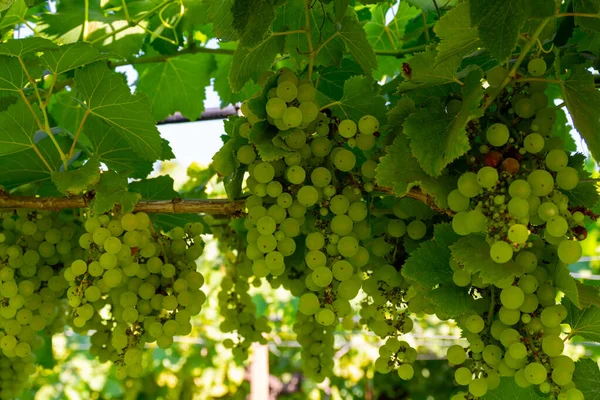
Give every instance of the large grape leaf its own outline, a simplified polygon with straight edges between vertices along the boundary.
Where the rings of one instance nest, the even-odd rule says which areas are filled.
[[[600,92],[596,90],[593,76],[587,71],[583,65],[578,65],[573,68],[569,77],[564,81],[562,86],[564,99],[570,114],[572,116],[575,127],[585,141],[592,155],[596,159],[600,159],[600,120],[597,115],[597,111],[600,107]]]
[[[233,56],[229,55],[215,55],[216,67],[211,75],[214,79],[213,85],[219,96],[222,107],[244,101],[260,90],[259,86],[250,81],[246,83],[240,91],[234,92],[231,87],[228,76],[230,70],[232,67]],[[235,50],[236,46],[232,43],[221,43],[220,48]]]
[[[41,121],[42,115],[37,105],[33,103],[31,110],[24,101],[20,100],[15,104],[11,106],[4,112],[0,113],[0,156],[15,153],[29,149],[35,146],[34,136],[38,129],[39,129],[35,118]]]
[[[597,362],[589,358],[581,358],[575,365],[575,371],[573,375],[573,381],[578,389],[583,393],[586,400],[600,400],[600,370]]]
[[[502,377],[499,385],[496,389],[488,391],[489,392],[479,399],[492,400],[505,400],[509,399],[514,400],[546,400],[548,397],[543,397],[538,394],[533,386],[529,386],[528,388],[522,388],[515,383],[515,379],[512,377]]]
[[[92,202],[92,207],[96,213],[101,214],[113,210],[115,206],[120,206],[122,211],[126,213],[133,211],[140,197],[139,193],[131,192],[128,189],[127,175],[122,175],[112,170],[108,170],[103,172],[98,183],[95,188],[95,196]]]
[[[50,40],[38,37],[29,37],[22,39],[10,39],[4,43],[0,43],[0,55],[6,55],[16,57],[21,57],[34,52],[39,52],[57,48],[58,46]]]
[[[122,76],[111,71],[105,63],[99,62],[85,67],[75,73],[75,79],[78,91],[84,101],[82,106],[89,114],[97,117],[115,128],[116,133],[127,141],[133,150],[145,160],[153,161],[161,158],[162,142],[159,133],[155,125],[155,121],[150,112],[150,106],[146,98],[140,94],[132,95],[128,86],[123,80]]]
[[[439,223],[434,226],[434,241],[438,244],[443,247],[448,247],[459,240],[461,236],[456,233],[452,227],[451,223]]]
[[[568,310],[568,314],[564,322],[571,326],[571,336],[579,335],[588,340],[596,342],[600,342],[600,308],[593,306],[588,307],[581,310],[565,296],[562,301],[562,303]]]
[[[580,308],[578,288],[576,282],[570,274],[568,267],[557,258],[549,263],[547,267],[552,278],[555,287],[563,292],[567,298],[573,302],[578,307]]]
[[[216,66],[213,55],[200,53],[183,55],[166,59],[164,62],[151,64],[141,64],[135,67],[139,73],[137,84],[137,90],[147,96],[152,108],[152,113],[155,119],[159,121],[178,111],[184,116],[192,121],[200,117],[204,109],[205,88],[210,85],[210,77]]]
[[[235,116],[231,116],[228,120],[224,121],[224,125],[227,136],[222,136],[225,143],[221,148],[213,157],[212,167],[223,179],[228,197],[232,199],[238,198],[241,193],[241,188],[243,177],[247,167],[239,162],[236,155],[238,149],[242,146],[248,143],[247,139],[241,137],[239,133],[240,126],[247,122],[246,118],[242,118]]]
[[[129,191],[139,193],[144,201],[154,200],[171,200],[179,198],[180,194],[173,188],[174,183],[173,178],[167,175],[157,177],[133,182],[129,184]],[[182,214],[152,214],[151,218],[154,224],[165,230],[169,230],[176,226],[182,226],[190,222],[203,222],[202,218],[199,214],[187,213]]]
[[[0,20],[0,30],[10,27],[13,27],[18,24],[22,23],[27,12],[28,8],[24,0],[15,0],[7,11]]]
[[[592,306],[600,307],[600,288],[596,286],[587,285],[576,281],[579,297],[579,308],[586,308]]]
[[[467,123],[471,120],[483,115],[483,111],[480,107],[484,92],[481,83],[482,73],[478,70],[473,70],[466,76],[462,92],[462,106],[459,112],[455,115],[448,114],[443,108],[439,107],[421,109],[407,118],[404,124],[404,132],[410,139],[412,152],[425,172],[434,177],[440,176],[444,168],[454,160],[467,152],[471,148],[466,131]]]
[[[233,91],[240,91],[248,81],[252,80],[257,83],[261,73],[269,69],[274,61],[275,56],[281,51],[284,41],[283,36],[269,36],[264,41],[253,47],[239,47],[233,56],[231,68],[229,74],[229,80]]]
[[[369,77],[364,77],[356,76],[347,80],[344,85],[344,93],[341,99],[337,101],[331,101],[321,94],[317,98],[321,106],[329,108],[333,114],[343,119],[350,119],[357,121],[363,116],[369,114],[375,116],[379,121],[382,126],[386,120],[386,114],[385,99],[380,94],[380,86]]]
[[[442,177],[438,179],[432,177],[423,171],[416,159],[412,156],[408,138],[400,132],[393,143],[386,148],[386,155],[380,159],[376,177],[377,183],[381,186],[392,188],[395,195],[401,197],[406,195],[412,187],[419,187],[425,193],[431,195],[438,206],[442,208],[447,208],[447,196],[452,189],[456,186],[453,177]]]
[[[275,161],[280,159],[292,153],[288,150],[279,145],[282,137],[278,136],[279,131],[275,126],[271,125],[268,121],[264,120],[254,124],[253,125],[248,137],[249,142],[255,145],[256,148],[261,159],[265,161]]]
[[[440,246],[433,241],[425,241],[416,250],[412,252],[402,269],[402,275],[406,278],[413,281],[426,288],[430,289],[438,285],[453,285],[452,277],[453,273],[449,265],[450,257],[450,249],[446,246]]]
[[[596,0],[573,0],[573,11],[578,14],[581,14],[575,16],[575,21],[578,26],[592,30],[596,31],[600,31],[600,21],[598,20],[600,17],[600,1]],[[596,17],[587,17],[582,14],[596,15]]]
[[[353,61],[347,58],[342,60],[340,67],[334,66],[325,67],[320,70],[318,79],[315,88],[333,100],[339,100],[342,98],[344,91],[344,83],[352,77],[362,73],[361,67]]]
[[[77,195],[95,185],[100,180],[100,163],[97,156],[93,156],[81,167],[75,170],[63,171],[58,171],[52,172],[51,177],[53,182],[58,190],[63,193],[69,195]]]
[[[238,33],[239,37],[239,41],[242,46],[250,47],[259,43],[264,37],[275,17],[275,6],[279,0],[234,0],[231,10],[233,21],[232,26]]]
[[[470,14],[472,26],[478,28],[480,38],[483,44],[498,61],[503,62],[510,56],[516,45],[519,33],[521,28],[527,19],[529,12],[528,0],[470,0]]]
[[[410,71],[407,75],[405,72],[405,79],[398,87],[399,93],[410,91],[417,89],[421,90],[426,89],[430,92],[441,94],[446,94],[443,87],[452,83],[462,84],[457,77],[457,69],[461,63],[461,59],[457,57],[450,58],[446,62],[438,64],[436,62],[438,52],[435,47],[429,46],[425,52],[415,54],[415,56],[406,63],[407,67]]]
[[[108,58],[110,54],[101,52],[90,44],[88,43],[74,43],[61,46],[57,49],[45,51],[41,58],[46,67],[55,74],[61,74],[73,69],[104,59]]]
[[[17,93],[21,92],[24,85],[28,82],[27,77],[20,64],[17,58],[0,55],[0,91],[7,91]]]
[[[434,31],[440,39],[436,60],[436,64],[440,64],[458,56],[459,59],[480,47],[480,42],[477,30],[471,27],[470,10],[469,3],[465,1],[460,3],[454,8],[445,14],[434,27]]]
[[[377,60],[373,49],[368,40],[364,29],[357,19],[357,17],[345,16],[340,23],[342,27],[336,33],[344,42],[348,50],[355,60],[363,69],[366,74],[370,75],[373,69],[377,69]]]
[[[233,14],[230,12],[234,4],[234,0],[205,0],[208,6],[207,13],[208,21],[213,23],[214,31],[218,38],[225,42],[233,41],[238,39],[239,35],[233,27]]]
[[[474,299],[469,293],[467,288],[462,288],[454,285],[437,288],[426,294],[426,298],[430,300],[435,307],[435,313],[441,318],[455,318],[473,309]]]

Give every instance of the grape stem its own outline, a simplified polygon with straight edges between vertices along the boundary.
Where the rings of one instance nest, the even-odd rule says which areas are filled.
[[[493,318],[495,305],[495,293],[494,288],[491,284],[490,287],[490,305],[487,318],[487,326],[491,326]]]

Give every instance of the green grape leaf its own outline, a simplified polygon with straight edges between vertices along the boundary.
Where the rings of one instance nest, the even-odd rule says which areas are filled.
[[[430,0],[407,0],[409,4],[410,4],[424,11],[429,12],[437,12],[437,8],[439,5],[450,6],[454,6],[459,0],[449,0],[443,3],[439,2],[437,4]]]
[[[325,107],[331,109],[333,115],[337,116],[343,119],[351,119],[357,122],[363,115],[371,115],[376,117],[382,126],[386,120],[386,114],[385,99],[379,94],[380,86],[369,77],[363,77],[357,76],[349,79],[344,84],[344,94],[340,100],[327,103],[326,97],[319,93],[318,100],[321,107]]]
[[[207,18],[209,22],[212,22],[214,31],[217,37],[224,42],[235,41],[240,37],[233,26],[233,15],[231,11],[234,4],[234,0],[205,0],[205,2],[208,6],[207,13]]]
[[[482,71],[474,70],[467,75],[462,93],[462,106],[457,115],[450,115],[441,107],[421,109],[407,118],[404,124],[404,132],[411,140],[411,151],[425,172],[431,176],[436,177],[441,175],[443,169],[454,160],[464,154],[470,149],[470,145],[466,130],[468,122],[473,119],[483,115],[483,110],[480,106],[484,91],[481,85]]]
[[[451,223],[439,223],[434,226],[434,241],[442,247],[448,247],[458,241],[462,237],[456,233],[452,227]]]
[[[430,45],[425,52],[415,54],[415,56],[406,63],[411,72],[405,76],[406,80],[400,83],[397,90],[401,93],[418,89],[427,89],[437,94],[444,94],[444,86],[453,83],[462,84],[457,77],[456,71],[462,61],[457,57],[450,58],[444,63],[437,64],[436,60],[438,53],[437,49]]]
[[[10,39],[4,43],[0,43],[0,55],[6,55],[16,57],[21,57],[33,52],[39,52],[58,48],[58,46],[50,40],[38,37],[30,37],[22,39]]]
[[[461,2],[454,8],[445,14],[434,27],[434,32],[441,39],[437,49],[436,64],[441,64],[455,57],[461,59],[468,54],[476,50],[481,46],[479,36],[476,29],[471,28],[470,8],[468,2]]]
[[[97,156],[93,156],[81,167],[75,170],[71,170],[59,172],[56,171],[52,172],[51,177],[53,182],[58,190],[64,194],[69,195],[78,195],[98,183],[100,179],[100,163]]]
[[[520,30],[527,19],[529,13],[528,0],[473,0],[469,2],[470,6],[470,14],[472,26],[478,28],[480,38],[482,43],[498,61],[503,62],[510,56],[517,43]]]
[[[416,219],[425,221],[433,218],[437,213],[431,209],[428,205],[418,200],[408,197],[404,197],[399,199],[395,199],[396,206],[394,207],[394,211],[399,218],[404,219],[414,218]]]
[[[17,93],[21,92],[26,83],[28,82],[27,77],[20,64],[17,58],[0,55],[0,91],[5,91]]]
[[[109,169],[124,173],[129,172],[132,178],[144,178],[152,171],[153,163],[143,159],[134,152],[129,144],[123,137],[119,135],[116,129],[99,118],[95,117],[90,117],[85,121],[84,132],[86,137],[89,141],[94,153]]]
[[[344,16],[349,5],[351,1],[352,0],[335,0],[333,1],[334,5],[335,15],[336,22],[341,20]]]
[[[388,4],[379,4],[371,9],[371,19],[365,24],[364,28],[369,42],[375,50],[397,50],[399,43],[398,31],[389,28],[386,23],[386,14],[390,8]],[[418,15],[419,11],[417,10],[416,14]],[[401,4],[405,4],[405,2],[401,2]]]
[[[377,60],[373,49],[368,40],[364,29],[357,19],[355,17],[345,16],[341,22],[341,29],[336,33],[341,37],[350,53],[366,74],[370,75],[373,69],[377,69]]]
[[[500,384],[496,389],[488,391],[484,396],[479,398],[483,400],[505,400],[509,399],[516,400],[545,400],[548,398],[538,395],[533,385],[527,388],[522,388],[515,383],[515,379],[512,377],[501,377]]]
[[[575,127],[585,141],[592,155],[596,159],[600,159],[600,119],[595,117],[595,112],[600,108],[600,93],[595,87],[593,76],[581,65],[577,65],[573,69],[569,78],[562,84],[563,96],[570,114],[571,114]]]
[[[557,258],[554,261],[547,265],[548,270],[553,280],[554,286],[565,294],[567,298],[573,302],[578,307],[580,307],[578,289],[576,282],[570,274],[568,267]]]
[[[388,122],[389,126],[395,129],[401,130],[405,120],[408,116],[416,111],[415,103],[412,99],[407,96],[402,96],[397,102],[396,106],[388,112]]]
[[[441,285],[453,285],[452,277],[453,273],[449,265],[450,255],[450,251],[448,247],[443,247],[432,241],[427,241],[422,243],[416,250],[412,252],[402,269],[402,275],[406,278],[417,283],[422,286],[429,289]]]
[[[484,236],[471,234],[461,238],[454,245],[450,246],[454,260],[463,265],[466,271],[472,274],[479,273],[483,283],[494,283],[509,277],[522,275],[524,271],[518,264],[511,262],[504,264],[499,264],[493,261],[489,254],[490,250],[490,246],[486,241]]]
[[[572,135],[571,134],[572,128],[568,121],[565,113],[563,108],[556,110],[556,120],[554,124],[554,136],[561,138],[565,145],[564,149],[569,152],[577,152],[577,145]]]
[[[145,160],[153,161],[161,157],[162,143],[159,133],[155,125],[155,121],[150,112],[150,105],[145,97],[138,94],[132,95],[129,88],[120,75],[111,71],[104,62],[88,65],[83,69],[76,72],[75,79],[79,94],[83,97],[84,102],[83,106],[89,114],[100,118],[115,128],[116,132],[128,142],[133,150]]]
[[[180,194],[173,189],[174,182],[173,178],[167,175],[163,175],[155,178],[145,179],[139,181],[133,182],[129,184],[129,191],[139,193],[144,201],[158,200],[174,200],[180,197]],[[169,230],[177,226],[183,226],[189,222],[204,222],[200,214],[186,213],[184,214],[152,214],[150,217],[156,226],[164,230]]]
[[[394,194],[400,197],[404,196],[414,187],[419,187],[424,193],[432,196],[436,204],[442,208],[447,208],[447,202],[446,198],[455,185],[454,179],[448,176],[437,179],[433,178],[423,171],[416,159],[412,156],[409,145],[409,141],[405,135],[399,134],[391,145],[386,148],[386,155],[380,159],[376,172],[376,180],[379,186],[392,188]]]
[[[556,12],[557,8],[557,4],[556,0],[530,0],[530,16],[533,18],[543,18],[552,17]]]
[[[248,143],[248,140],[243,138],[239,135],[239,127],[248,121],[244,118],[241,118],[236,116],[232,116],[224,123],[226,132],[228,136],[225,136],[226,140],[224,144],[218,152],[213,157],[213,163],[212,164],[217,173],[223,176],[230,176],[241,166],[236,154],[238,149],[242,146]]]
[[[344,91],[344,83],[352,77],[357,75],[361,75],[362,71],[360,66],[352,60],[346,58],[341,61],[341,67],[333,66],[324,67],[320,71],[316,86],[316,89],[330,98],[334,100],[339,100],[342,98]]]
[[[109,58],[110,54],[106,53],[102,53],[97,49],[88,43],[75,43],[61,46],[58,49],[45,51],[41,58],[42,62],[55,74],[61,74],[79,67],[101,60]]]
[[[282,36],[269,36],[264,41],[253,47],[239,47],[233,56],[231,68],[229,74],[229,79],[232,90],[236,92],[242,89],[249,80],[253,80],[256,84],[260,76],[263,71],[269,70],[273,62],[276,55],[281,51],[284,40]]]
[[[600,1],[596,0],[573,0],[573,11],[578,14],[589,14],[598,16],[593,18],[576,15],[575,18],[575,22],[578,26],[582,28],[586,28],[595,31],[600,31],[600,23],[597,18],[600,18]]]
[[[6,11],[12,7],[15,1],[16,0],[0,0],[0,12]]]
[[[275,161],[281,159],[286,156],[291,154],[291,152],[277,145],[276,139],[278,138],[278,129],[270,124],[268,121],[264,120],[254,124],[249,134],[248,139],[250,143],[254,144],[261,159],[265,161]]]
[[[50,180],[51,175],[51,171],[57,171],[62,165],[62,160],[58,151],[51,139],[47,135],[35,143],[38,152],[44,157],[49,166],[47,166],[32,147],[24,148],[23,150],[0,156],[0,181],[2,186],[7,189],[11,189],[27,183],[36,183]],[[56,136],[55,138],[63,153],[67,153],[72,143],[72,140],[63,136]]]
[[[600,370],[597,362],[590,358],[580,358],[575,365],[575,371],[573,375],[573,381],[578,389],[582,392],[586,400],[600,400],[600,391],[597,389],[600,388]]]
[[[234,0],[231,10],[233,21],[232,26],[238,32],[240,45],[247,47],[253,46],[259,43],[264,37],[275,17],[275,6],[278,0]]]
[[[11,27],[14,27],[15,25],[23,23],[25,16],[27,12],[28,8],[24,0],[15,0],[14,2],[11,0],[8,4],[4,5],[0,4],[0,11],[8,10],[0,20],[0,30]]]
[[[206,86],[210,86],[210,77],[216,66],[213,55],[201,54],[191,54],[170,58],[161,63],[147,64],[141,64],[135,67],[139,73],[137,84],[137,90],[146,95],[152,107],[152,116],[159,121],[178,111],[185,117],[192,121],[200,117],[204,109],[205,91]]]
[[[453,285],[450,286],[436,288],[424,296],[433,303],[435,312],[438,316],[445,319],[458,317],[473,309],[474,300],[472,296],[468,293],[468,289]]]
[[[127,175],[123,175],[111,170],[102,172],[98,183],[95,188],[95,196],[92,202],[92,207],[97,214],[100,214],[111,211],[118,205],[124,213],[132,212],[140,197],[139,193],[131,192],[128,189]]]
[[[212,76],[214,79],[214,88],[218,94],[223,108],[230,104],[234,104],[244,101],[260,90],[259,86],[250,81],[246,83],[240,91],[234,92],[231,87],[228,76],[230,70],[232,66],[233,57],[230,55],[215,55],[216,67],[213,71]],[[235,50],[235,46],[229,43],[221,43],[220,48]]]
[[[579,297],[579,304],[580,308],[585,308],[591,306],[600,307],[600,288],[596,286],[587,285],[583,283],[576,281]]]
[[[569,324],[571,327],[571,331],[570,336],[578,335],[588,340],[596,342],[600,342],[600,307],[592,306],[580,309],[566,297],[563,297],[562,304],[568,309],[568,314],[566,318],[563,322]]]
[[[36,117],[39,122],[43,120],[41,112],[36,104],[33,104],[30,109],[24,101],[19,100],[16,104],[12,105],[4,112],[0,113],[0,156],[15,153],[35,147],[35,135],[39,128],[36,122]]]

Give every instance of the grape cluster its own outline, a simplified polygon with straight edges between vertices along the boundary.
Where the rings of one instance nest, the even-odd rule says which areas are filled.
[[[128,213],[116,218],[107,215],[87,217],[84,224],[85,231],[79,237],[79,246],[84,252],[64,270],[64,277],[68,283],[67,298],[71,309],[71,322],[76,332],[85,333],[93,329],[90,352],[102,361],[112,361],[116,363],[116,374],[119,378],[142,376],[143,344],[154,342],[161,348],[169,348],[173,343],[173,336],[189,334],[192,329],[190,318],[199,313],[206,297],[200,289],[205,279],[196,269],[195,260],[203,253],[204,245],[201,235],[205,227],[200,223],[189,223],[184,228],[175,227],[167,234],[161,234],[155,231],[147,213]]]
[[[64,325],[65,306],[61,300],[68,286],[63,273],[63,266],[68,265],[79,252],[75,247],[79,228],[73,221],[60,219],[58,214],[37,212],[32,210],[20,209],[19,211],[0,214],[0,348],[2,352],[0,356],[0,399],[17,398],[27,383],[27,378],[36,371],[34,351],[44,343],[38,332],[45,331],[50,334],[61,331]]]
[[[560,138],[553,136],[553,126],[556,119],[556,110],[548,105],[548,99],[544,93],[545,83],[534,81],[526,85],[514,85],[496,101],[497,112],[488,119],[480,119],[479,153],[473,156],[472,170],[462,174],[458,181],[458,187],[448,195],[448,205],[455,213],[452,222],[453,229],[458,235],[485,234],[489,247],[489,255],[499,268],[513,269],[516,273],[492,284],[484,284],[479,275],[473,275],[453,259],[450,264],[455,284],[463,287],[471,285],[493,296],[480,299],[481,313],[476,310],[461,317],[458,321],[469,343],[468,349],[458,346],[451,347],[447,354],[449,362],[456,366],[455,379],[459,385],[468,386],[468,393],[458,393],[453,399],[478,398],[499,386],[501,376],[514,377],[516,384],[524,388],[534,385],[542,392],[553,398],[578,400],[584,397],[571,380],[575,365],[569,357],[562,355],[564,344],[560,325],[567,316],[567,308],[555,302],[557,292],[552,277],[553,269],[560,269],[579,260],[582,254],[580,240],[585,239],[584,213],[570,207],[567,193],[579,184],[579,173],[571,164],[571,159]],[[488,71],[487,79],[492,89],[498,87],[508,74],[501,66]],[[535,58],[528,63],[528,72],[534,76],[541,76],[546,70],[545,61]]]

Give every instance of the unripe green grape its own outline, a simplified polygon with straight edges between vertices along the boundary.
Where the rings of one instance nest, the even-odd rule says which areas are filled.
[[[545,144],[545,140],[541,134],[535,133],[531,133],[525,137],[523,144],[526,151],[533,154],[536,154],[543,150]]]
[[[255,152],[253,147],[249,145],[245,145],[241,147],[240,147],[237,152],[237,159],[243,164],[251,164],[256,158],[256,152]]]
[[[333,276],[332,271],[328,267],[322,266],[314,269],[311,275],[314,283],[318,286],[323,288],[328,286],[332,282]]]
[[[498,147],[502,146],[506,144],[510,136],[509,131],[507,126],[501,123],[495,123],[488,128],[486,132],[486,138],[489,143],[493,146]]]
[[[497,66],[487,71],[486,75],[486,79],[491,88],[496,88],[500,87],[507,76],[509,72],[501,66]]]
[[[335,315],[331,310],[327,309],[322,309],[316,313],[315,316],[315,320],[320,324],[324,326],[328,326],[332,325],[335,319]]]
[[[367,135],[372,135],[379,130],[379,121],[374,116],[368,115],[364,115],[366,116],[361,117],[358,123],[358,128],[361,133]]]
[[[530,98],[534,103],[537,111],[548,106],[548,98],[544,93],[538,92],[537,93],[533,93]],[[539,128],[543,131],[546,131],[549,126],[548,127],[544,126]],[[540,123],[540,121],[536,119],[534,123]],[[532,124],[532,128],[533,128],[533,122]]]
[[[511,357],[517,360],[520,360],[525,358],[527,354],[527,349],[525,345],[523,343],[519,342],[515,342],[510,345],[509,349],[509,353]]]
[[[529,232],[526,226],[519,224],[514,224],[509,228],[508,233],[508,239],[514,243],[522,244],[526,243],[529,236]]]
[[[469,315],[465,320],[465,326],[468,331],[472,333],[478,333],[482,331],[485,326],[484,320],[478,315]]]
[[[554,369],[552,372],[552,381],[558,385],[561,386],[565,386],[572,382],[572,373],[569,372],[564,370]]]
[[[424,222],[419,220],[414,220],[409,223],[407,227],[407,233],[410,238],[414,240],[418,240],[422,239],[425,235],[427,230],[427,228]]]
[[[478,171],[477,176],[477,181],[481,187],[489,189],[495,186],[498,181],[498,173],[496,169],[488,166],[485,166]]]
[[[332,270],[334,278],[341,282],[346,281],[352,278],[354,269],[352,265],[348,261],[344,260],[337,260],[333,265]],[[339,248],[339,242],[338,245]]]
[[[557,172],[555,180],[558,187],[566,190],[570,190],[575,188],[579,182],[579,178],[577,170],[571,167],[564,167]]]
[[[544,221],[548,221],[554,217],[559,215],[559,211],[557,206],[553,203],[548,201],[541,204],[538,209],[538,216]]]
[[[531,172],[528,177],[527,180],[532,190],[533,195],[541,197],[546,196],[552,192],[554,185],[554,180],[551,174],[544,170],[539,169]]]
[[[408,380],[412,379],[414,375],[414,371],[413,367],[409,364],[403,364],[399,367],[397,372],[399,377],[403,380]]]
[[[316,167],[311,174],[311,181],[315,186],[320,187],[325,187],[331,182],[332,176],[331,172],[327,168],[321,167]]]
[[[465,362],[466,360],[466,355],[465,351],[463,347],[459,345],[453,345],[448,348],[446,355],[449,363],[453,364],[454,365],[459,365]]]
[[[501,348],[495,345],[486,345],[482,353],[483,360],[490,365],[497,365],[501,361],[503,352],[502,352]]]
[[[534,116],[536,111],[535,103],[531,99],[527,98],[523,98],[518,100],[514,106],[515,113],[520,117],[526,119],[530,118]]]
[[[536,77],[544,75],[546,71],[547,66],[545,61],[541,58],[534,58],[528,62],[527,68],[529,73],[533,76]]]
[[[472,379],[472,373],[468,368],[464,367],[460,367],[455,371],[454,375],[456,382],[460,385],[464,386],[469,384]]]
[[[546,156],[545,163],[548,168],[553,171],[558,171],[566,167],[568,162],[568,156],[564,151],[559,149],[555,149],[550,151]]]
[[[403,236],[406,234],[407,228],[406,223],[402,220],[394,219],[392,219],[388,221],[387,230],[388,234],[393,237],[398,238]]]
[[[513,250],[512,246],[508,243],[502,241],[498,241],[493,244],[490,249],[490,256],[495,262],[500,263],[505,263],[512,259],[513,254]]]
[[[530,275],[524,275],[520,278],[519,279],[518,286],[522,289],[525,294],[530,294],[534,293],[537,289],[538,288],[538,284],[537,280],[534,276]],[[517,263],[518,261],[518,255],[517,257]]]
[[[372,179],[375,177],[376,173],[376,169],[378,165],[375,161],[371,160],[367,160],[362,164],[361,168],[361,172],[364,178],[368,179]]]
[[[311,150],[313,154],[317,157],[326,157],[330,153],[332,146],[330,140],[325,137],[318,137],[313,139],[310,145]]]
[[[298,192],[297,197],[300,204],[306,207],[310,207],[314,205],[318,201],[319,197],[318,191],[312,186],[303,186]]]
[[[452,279],[455,284],[460,287],[464,287],[468,286],[471,282],[471,275],[466,271],[462,269],[457,269],[459,270],[454,271]]]
[[[106,239],[104,243],[104,247],[105,251],[109,254],[117,254],[121,250],[122,244],[120,240],[116,237],[110,237]]]
[[[523,291],[520,287],[516,286],[510,286],[510,287],[503,289],[500,294],[500,298],[502,305],[508,309],[514,310],[520,308],[524,301],[525,295]]]
[[[509,195],[513,198],[527,199],[531,193],[531,188],[527,181],[521,179],[517,179],[512,182],[509,187]]]
[[[298,93],[297,87],[294,82],[287,81],[279,83],[276,90],[277,96],[279,98],[285,102],[292,102],[296,97]]]
[[[333,157],[332,161],[336,168],[343,172],[347,172],[352,170],[356,164],[356,158],[354,154],[349,150],[341,148],[340,147]]]
[[[362,134],[363,133],[359,134],[355,137],[355,144],[357,148],[363,151],[367,151],[372,149],[375,145],[376,139],[376,137],[372,135]]]
[[[276,97],[269,99],[266,105],[266,111],[269,116],[274,119],[279,119],[283,117],[283,112],[287,109],[287,105],[285,101],[279,98]]]
[[[524,371],[525,373],[525,377],[529,383],[536,385],[543,383],[546,379],[548,371],[546,369],[541,363],[537,362],[533,362],[526,366]]]
[[[581,244],[577,241],[569,240],[562,240],[558,246],[558,256],[561,261],[566,264],[572,264],[576,262],[581,258],[582,254],[582,248]]]
[[[305,293],[300,297],[298,305],[298,310],[303,314],[308,315],[312,315],[319,311],[320,307],[320,303],[318,297],[313,293]]]
[[[283,113],[282,118],[284,124],[289,128],[294,128],[300,125],[303,120],[303,116],[302,112],[299,108],[291,106],[286,109]]]
[[[548,335],[543,338],[542,345],[543,350],[548,356],[553,357],[559,356],[563,351],[564,347],[564,343],[560,336],[556,335]]]
[[[476,209],[467,212],[466,219],[466,223],[468,227],[468,230],[472,233],[478,232],[482,232],[485,228],[487,224],[487,218],[480,210]]]
[[[487,392],[488,389],[486,380],[483,378],[474,378],[469,384],[469,393],[476,397],[480,397],[484,396]]]
[[[298,107],[302,113],[302,121],[304,124],[308,124],[315,120],[319,112],[318,106],[314,102],[310,101],[301,103]]]
[[[299,102],[304,103],[302,102],[312,101],[314,100],[316,95],[316,91],[314,87],[309,83],[303,83],[305,84],[300,84],[297,88],[297,98]]]
[[[466,172],[459,177],[458,184],[458,189],[461,194],[466,197],[470,198],[475,196],[479,194],[481,190],[481,186],[479,184],[477,180],[477,175],[472,172]]]
[[[341,236],[345,236],[351,233],[353,228],[353,222],[351,218],[345,215],[336,215],[332,220],[330,226],[332,232],[337,234]]]
[[[454,189],[454,190],[450,192],[447,198],[448,205],[450,209],[456,212],[466,211],[469,209],[470,201],[468,197],[462,195],[458,189]]]
[[[568,223],[564,217],[560,216],[555,216],[546,222],[546,231],[551,235],[555,237],[560,237],[564,236],[567,232],[569,228]]]
[[[357,132],[357,126],[355,122],[351,120],[347,119],[341,121],[338,127],[338,131],[342,137],[347,138],[351,138],[355,136]]]

